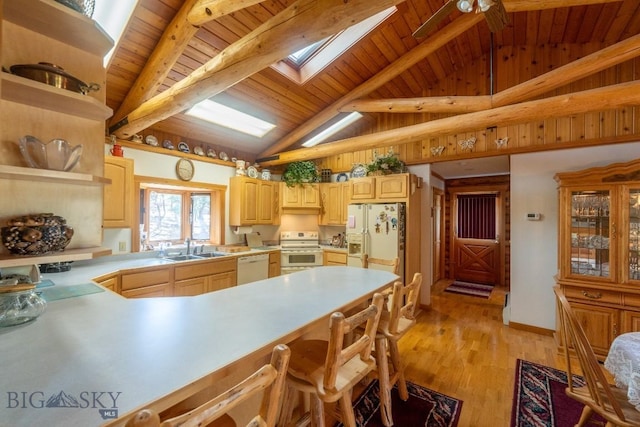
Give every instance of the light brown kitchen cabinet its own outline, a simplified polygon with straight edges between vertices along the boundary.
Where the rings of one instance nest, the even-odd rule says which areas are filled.
[[[149,267],[121,273],[121,294],[128,298],[158,296],[173,296],[173,279],[172,275],[173,271],[173,266],[159,266],[157,267]]]
[[[280,191],[282,202],[282,209],[289,209],[315,210],[317,214],[321,208],[319,184],[308,184],[296,185],[289,187],[284,182],[280,184]]]
[[[0,160],[0,192],[5,200],[20,200],[20,204],[0,203],[0,217],[5,218],[44,211],[63,216],[74,230],[74,235],[66,251],[41,257],[13,257],[0,247],[0,267],[18,265],[88,259],[111,253],[108,249],[101,248],[102,236],[103,185],[108,181],[103,178],[105,120],[112,115],[112,110],[106,106],[105,71],[102,59],[114,43],[97,23],[83,15],[57,2],[46,0],[0,1],[0,32],[0,58],[3,65],[20,64],[35,64],[44,60],[60,65],[70,74],[82,81],[99,83],[103,88],[86,95],[59,88],[5,72],[0,73],[0,140],[7,143]],[[44,142],[57,138],[65,139],[73,146],[83,144],[81,161],[69,172],[29,168],[19,151],[17,143],[23,135],[32,135]]]
[[[381,199],[403,199],[408,196],[409,174],[391,174],[393,175],[375,176],[376,198]]]
[[[279,276],[281,273],[281,252],[279,251],[269,252],[269,265],[268,276],[269,278]]]
[[[278,211],[279,202],[278,198],[279,194],[279,187],[278,182],[260,180],[243,176],[235,176],[230,179],[230,193],[229,222],[231,226],[254,225],[273,225],[278,224],[279,220]]]
[[[344,266],[347,265],[347,252],[344,250],[340,251],[336,250],[326,249],[323,252],[323,265],[327,266],[336,265]]]
[[[640,183],[637,179],[640,173],[640,160],[593,168],[575,172],[559,173],[555,178],[559,185],[559,269],[557,280],[571,304],[576,310],[590,342],[599,358],[604,359],[614,338],[621,333],[640,330],[640,262]],[[560,351],[564,351],[564,338],[558,329]]]
[[[93,279],[93,281],[106,288],[114,292],[119,293],[120,291],[120,284],[119,286],[120,279],[119,274],[110,274],[102,276]]]
[[[347,210],[349,202],[349,186],[348,182],[341,182],[339,183],[324,183],[320,184],[321,201],[322,205],[319,221],[319,225],[345,225],[347,221]]]
[[[133,191],[134,169],[134,163],[132,159],[112,156],[106,156],[104,171],[105,177],[111,179],[111,184],[104,187],[103,222],[104,228],[131,228],[133,220],[133,211],[134,195]]]
[[[234,257],[225,259],[198,261],[192,261],[188,263],[175,266],[174,276],[175,280],[174,285],[174,295],[179,296],[191,296],[223,289],[230,287],[235,286],[237,282],[237,259]]]
[[[370,200],[375,198],[375,191],[376,187],[375,182],[375,177],[363,177],[361,178],[353,178],[348,181],[350,188],[350,200],[356,203],[363,200]]]

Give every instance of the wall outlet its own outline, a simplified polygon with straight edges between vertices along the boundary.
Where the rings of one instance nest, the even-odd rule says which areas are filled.
[[[119,244],[119,251],[122,252],[126,251],[126,242],[124,241],[120,241]]]

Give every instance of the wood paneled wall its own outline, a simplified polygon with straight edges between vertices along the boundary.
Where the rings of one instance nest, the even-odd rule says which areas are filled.
[[[640,107],[627,107],[621,109],[554,118],[542,121],[509,126],[497,126],[472,132],[427,139],[414,143],[395,145],[390,140],[387,148],[378,150],[382,155],[391,148],[408,164],[430,163],[449,160],[574,147],[584,145],[593,145],[640,140]],[[490,55],[446,77],[423,93],[414,96],[480,95],[494,94],[552,70],[603,48],[602,44],[588,43],[533,46],[507,46],[494,48],[493,62]],[[581,79],[547,94],[542,98],[580,91],[640,79],[640,58],[624,63],[600,73]],[[379,113],[370,115],[376,120],[360,134],[372,133],[438,119],[446,116],[441,114],[402,114]],[[328,168],[335,172],[350,170],[354,163],[369,163],[373,157],[374,150],[345,153],[319,160],[320,168]],[[458,142],[476,137],[475,147],[466,150]],[[445,146],[441,155],[434,155],[430,149]],[[508,138],[506,145],[499,147],[495,140]]]

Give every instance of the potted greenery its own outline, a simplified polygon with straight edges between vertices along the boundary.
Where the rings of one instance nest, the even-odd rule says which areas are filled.
[[[288,165],[282,176],[282,178],[288,187],[292,187],[297,184],[302,186],[304,183],[319,182],[319,174],[315,163],[311,161],[299,161],[297,162],[293,162]]]
[[[403,161],[400,160],[394,152],[390,149],[386,156],[380,156],[374,151],[374,160],[366,166],[367,170],[367,175],[382,175],[406,172],[406,166]]]

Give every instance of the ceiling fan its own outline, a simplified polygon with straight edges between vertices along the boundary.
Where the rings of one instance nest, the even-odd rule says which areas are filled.
[[[448,1],[414,32],[413,36],[417,38],[421,38],[427,35],[447,16],[456,8],[464,13],[469,13],[474,11],[474,4],[476,0],[446,0]],[[477,4],[476,13],[483,13],[491,32],[497,32],[502,30],[508,23],[508,16],[501,0],[477,0]]]

